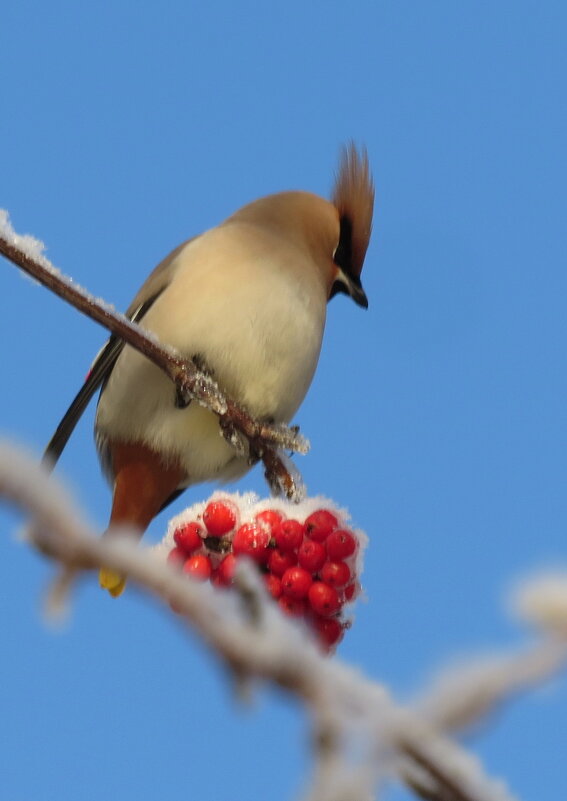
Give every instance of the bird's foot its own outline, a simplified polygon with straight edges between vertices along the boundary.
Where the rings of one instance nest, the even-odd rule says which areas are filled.
[[[125,587],[126,579],[123,575],[113,570],[106,568],[102,568],[99,572],[99,583],[102,588],[107,590],[112,597],[119,597],[122,593]]]

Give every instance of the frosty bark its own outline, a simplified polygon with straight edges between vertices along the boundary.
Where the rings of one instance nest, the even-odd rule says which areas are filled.
[[[194,399],[218,415],[222,429],[230,443],[234,440],[229,434],[238,431],[249,441],[251,458],[261,458],[264,462],[266,478],[273,492],[282,492],[291,500],[300,496],[301,490],[277,453],[278,448],[306,454],[309,444],[297,431],[282,425],[273,426],[256,420],[242,407],[223,394],[214,380],[191,361],[183,358],[170,348],[163,346],[140,327],[63,276],[44,259],[37,259],[11,242],[0,231],[0,253],[54,293],[142,353],[168,375],[176,387],[179,397],[185,402]]]
[[[256,677],[280,686],[303,701],[311,716],[316,737],[316,765],[308,801],[359,801],[369,798],[376,783],[396,773],[415,793],[430,801],[513,801],[503,784],[492,781],[467,753],[442,733],[464,727],[521,690],[563,668],[567,659],[567,599],[553,635],[522,653],[470,670],[426,695],[412,707],[397,707],[384,688],[336,661],[325,660],[294,626],[267,600],[257,576],[244,566],[237,576],[235,591],[254,600],[254,618],[233,602],[235,595],[192,583],[123,538],[99,540],[74,509],[58,485],[44,474],[33,458],[26,459],[18,450],[0,446],[0,494],[29,514],[33,521],[29,536],[31,544],[58,564],[61,570],[52,587],[51,601],[59,605],[67,597],[79,572],[105,565],[127,576],[141,588],[167,604],[172,602],[241,683]],[[274,449],[278,446],[304,453],[306,444],[292,429],[259,423],[221,393],[214,381],[193,364],[159,343],[126,318],[61,276],[46,260],[3,235],[0,224],[0,252],[41,283],[147,356],[171,378],[183,399],[194,398],[217,414],[226,438],[238,448],[241,434],[249,441],[251,456],[263,459],[270,484],[290,495],[298,493],[296,481]],[[348,757],[350,737],[366,739],[366,760],[353,766]]]
[[[143,590],[167,604],[173,603],[219,658],[232,670],[237,680],[262,679],[279,686],[303,701],[313,720],[316,731],[328,734],[320,737],[316,754],[320,763],[330,751],[323,743],[332,741],[333,782],[323,764],[318,767],[309,800],[314,801],[362,801],[370,796],[374,782],[391,774],[391,757],[385,761],[384,753],[400,754],[399,773],[403,778],[412,767],[430,780],[425,784],[413,780],[408,783],[427,797],[447,801],[514,801],[501,784],[490,780],[462,749],[409,710],[395,705],[385,689],[342,663],[324,658],[304,633],[287,620],[265,594],[259,576],[246,563],[239,572],[235,589],[244,595],[254,593],[257,614],[250,617],[248,604],[234,604],[234,593],[192,582],[124,536],[98,538],[75,509],[62,487],[34,460],[12,446],[0,444],[0,495],[32,518],[28,536],[32,545],[60,565],[62,572],[55,589],[57,597],[72,587],[73,577],[83,570],[105,565],[125,575]],[[348,759],[350,736],[368,738],[368,763],[354,768]]]

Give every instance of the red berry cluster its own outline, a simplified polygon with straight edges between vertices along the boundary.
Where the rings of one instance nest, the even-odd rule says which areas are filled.
[[[227,498],[211,500],[200,514],[173,529],[174,548],[169,552],[168,560],[196,581],[209,581],[220,587],[228,587],[232,583],[238,558],[247,557],[256,562],[263,576],[268,591],[287,615],[306,619],[324,650],[330,651],[337,645],[348,625],[342,617],[343,606],[356,598],[360,590],[355,563],[359,542],[355,533],[343,525],[337,512],[322,508],[309,514],[303,521],[286,516],[279,508],[265,508],[260,512],[248,511],[246,522],[241,522],[238,504]]]

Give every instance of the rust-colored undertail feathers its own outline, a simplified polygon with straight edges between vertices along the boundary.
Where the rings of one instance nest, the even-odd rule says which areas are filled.
[[[164,458],[141,443],[124,443],[116,442],[111,447],[112,468],[115,478],[112,508],[109,526],[126,525],[138,529],[141,536],[153,518],[175,490],[186,473],[175,463],[167,464]],[[99,584],[117,598],[122,592],[125,585],[125,578],[120,574],[110,569],[102,567],[99,574]]]

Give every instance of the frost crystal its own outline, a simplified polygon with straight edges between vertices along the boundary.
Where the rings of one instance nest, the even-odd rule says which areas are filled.
[[[304,502],[307,496],[307,489],[304,483],[301,475],[292,459],[282,450],[278,448],[278,455],[293,480],[294,490],[292,495],[289,499],[296,507]],[[278,481],[281,496],[285,497],[287,493],[287,489],[282,480]]]
[[[526,580],[518,586],[512,595],[511,600],[512,609],[521,619],[547,630],[567,637],[567,572],[556,571],[538,575]]]
[[[22,235],[17,233],[11,225],[8,212],[4,209],[0,209],[0,235],[21,253],[43,267],[50,274],[57,277],[58,280],[72,286],[83,295],[92,299],[88,292],[74,282],[72,278],[64,275],[44,254],[45,246],[43,242],[30,235]],[[35,278],[30,279],[36,283]]]
[[[11,224],[8,211],[4,209],[0,209],[0,235],[21,252],[43,265],[46,269],[53,270],[55,269],[51,263],[44,254],[45,246],[43,242],[30,235],[26,235],[18,234],[14,229]]]

